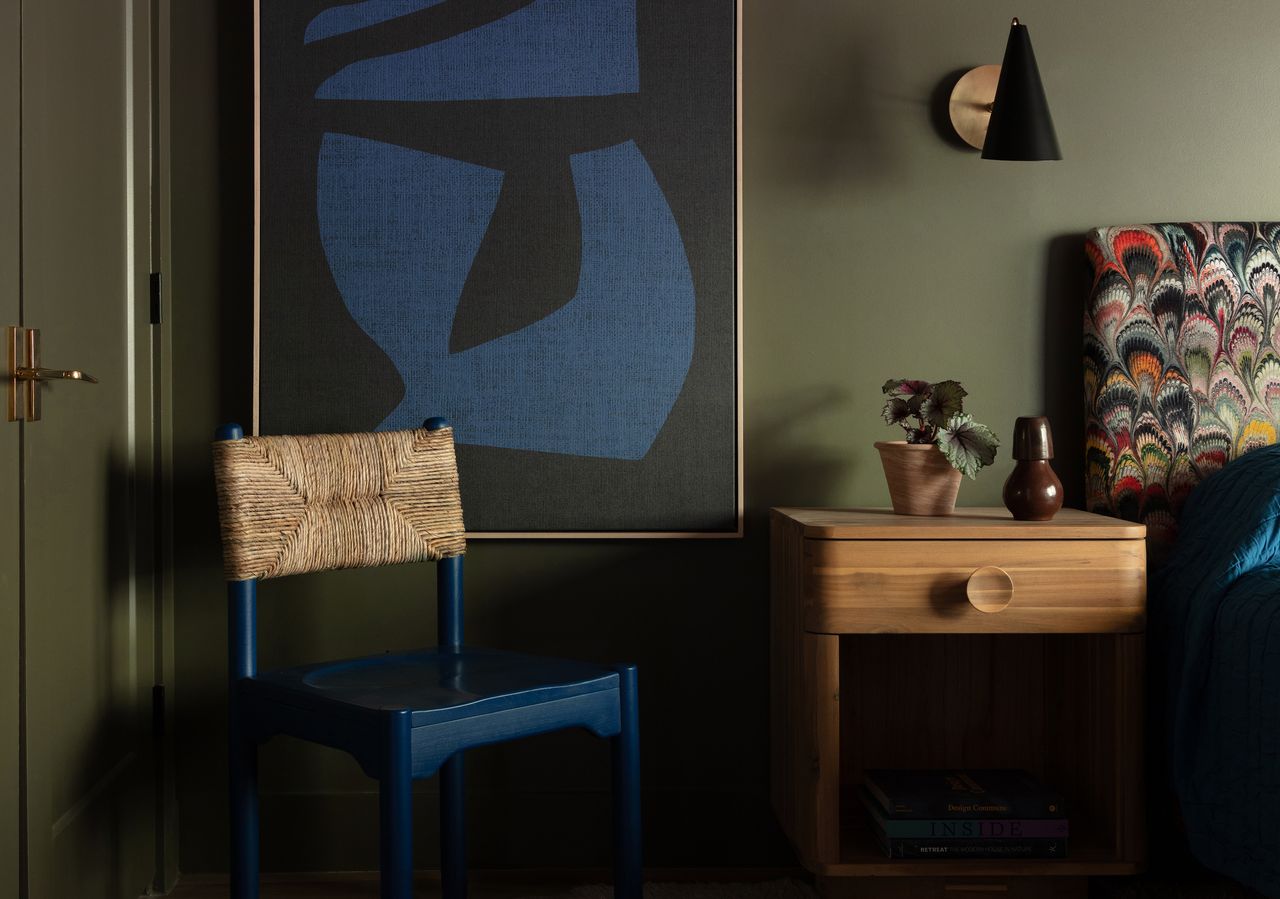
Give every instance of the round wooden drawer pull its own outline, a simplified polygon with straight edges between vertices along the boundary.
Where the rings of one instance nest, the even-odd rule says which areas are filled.
[[[969,602],[978,610],[985,613],[995,613],[1003,610],[1010,604],[1014,595],[1014,586],[1009,574],[997,566],[985,566],[974,571],[967,582],[966,591]]]

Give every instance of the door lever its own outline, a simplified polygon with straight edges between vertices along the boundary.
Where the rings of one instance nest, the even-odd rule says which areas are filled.
[[[9,421],[23,420],[33,422],[41,419],[40,382],[52,380],[73,380],[96,384],[99,380],[81,370],[45,368],[39,365],[39,329],[25,329],[11,326],[6,328],[6,342],[9,378],[7,397],[7,412]],[[20,406],[18,396],[20,383],[24,384],[23,401]]]
[[[96,378],[80,370],[62,370],[46,368],[38,368],[18,367],[13,375],[14,379],[25,381],[37,381],[62,379],[71,380],[80,380],[90,383],[99,383]]]

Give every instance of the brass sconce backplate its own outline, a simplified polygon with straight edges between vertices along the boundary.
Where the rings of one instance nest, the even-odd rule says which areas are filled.
[[[956,131],[965,142],[976,149],[982,149],[985,140],[1001,69],[1001,65],[982,65],[970,70],[957,82],[950,95],[949,108],[950,119]]]

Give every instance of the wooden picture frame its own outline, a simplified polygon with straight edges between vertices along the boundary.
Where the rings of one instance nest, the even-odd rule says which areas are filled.
[[[743,530],[742,344],[741,9],[739,0],[546,0],[518,4],[445,2],[361,2],[256,0],[254,23],[254,433],[306,433],[417,426],[417,414],[443,414],[455,423],[470,537],[565,538],[741,537]]]

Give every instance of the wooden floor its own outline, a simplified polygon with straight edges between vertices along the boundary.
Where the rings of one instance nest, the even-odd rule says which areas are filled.
[[[729,872],[682,869],[647,873],[646,896],[656,895],[664,899],[700,899],[704,896],[726,897],[759,892],[761,896],[783,896],[787,899],[807,899],[814,895],[808,885],[809,878],[799,869],[755,869]],[[569,873],[514,871],[474,871],[469,879],[468,899],[595,899],[612,895],[606,871]],[[378,899],[377,874],[360,872],[345,874],[287,875],[264,875],[261,882],[261,899]],[[185,876],[168,896],[172,899],[228,899],[226,876]],[[439,875],[420,874],[415,884],[415,899],[440,899]]]
[[[375,899],[379,896],[378,881],[375,875],[354,874],[350,875],[299,876],[288,878],[264,877],[261,884],[261,899]],[[546,899],[569,896],[581,883],[554,879],[535,883],[533,879],[523,881],[487,877],[471,879],[468,899]],[[197,876],[183,878],[169,896],[173,899],[228,899],[226,878]],[[438,878],[424,877],[415,886],[415,899],[437,899],[441,896]]]
[[[279,876],[263,876],[261,883],[261,899],[376,899],[379,894],[377,874],[342,874]],[[498,873],[470,877],[468,899],[548,899],[568,896],[584,884],[603,880],[566,879],[554,876],[526,875]],[[226,877],[183,877],[176,888],[168,895],[173,899],[228,899]],[[438,877],[424,875],[419,877],[415,885],[415,899],[437,899],[441,895]]]
[[[813,895],[800,871],[768,871],[698,872],[680,871],[649,878],[645,896],[657,899],[726,899],[744,894],[777,895],[789,898]],[[469,899],[594,899],[611,895],[609,889],[600,887],[607,876],[552,874],[537,872],[478,872],[471,877]],[[1258,893],[1210,874],[1171,878],[1150,874],[1135,878],[1093,879],[1090,899],[1263,899]],[[379,882],[373,873],[313,875],[264,875],[260,899],[377,899]],[[172,899],[227,899],[226,877],[188,876],[169,894]],[[438,877],[423,874],[416,885],[415,899],[438,899],[440,893]],[[751,881],[754,887],[744,891],[733,886]]]

